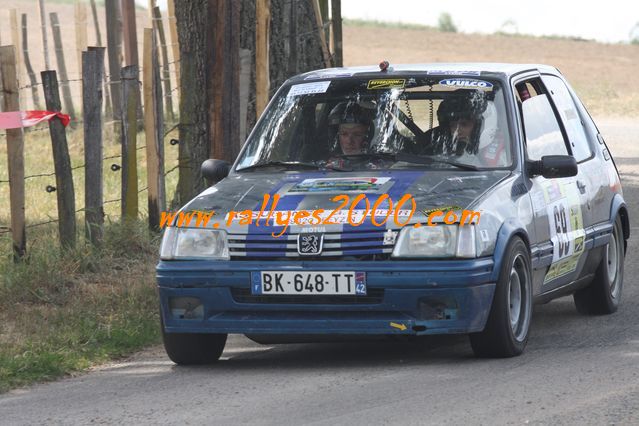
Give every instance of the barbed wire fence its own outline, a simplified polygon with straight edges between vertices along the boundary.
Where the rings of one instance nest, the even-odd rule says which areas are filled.
[[[155,7],[150,14],[150,30],[153,35],[151,47],[147,45],[146,29],[143,46],[143,54],[146,55],[147,49],[153,48],[155,60],[144,63],[136,69],[137,78],[131,79],[139,91],[144,82],[153,81],[154,102],[161,104],[160,108],[143,108],[163,112],[162,117],[156,117],[152,120],[156,124],[155,139],[146,128],[146,143],[137,147],[137,130],[141,129],[140,124],[148,122],[139,115],[131,120],[125,113],[130,105],[128,101],[117,103],[116,99],[124,99],[122,70],[106,73],[105,69],[111,69],[102,62],[100,73],[96,73],[103,89],[104,99],[100,106],[101,120],[100,133],[109,135],[113,143],[121,144],[121,154],[98,155],[100,167],[106,173],[119,173],[122,192],[121,197],[104,197],[100,202],[100,206],[122,203],[122,214],[124,216],[125,192],[134,192],[138,194],[157,190],[154,183],[138,189],[137,182],[129,187],[129,181],[126,174],[138,167],[136,151],[147,150],[147,163],[150,156],[162,155],[158,177],[164,183],[167,177],[181,168],[191,168],[190,159],[180,158],[180,154],[170,156],[177,157],[177,164],[167,166],[166,159],[162,154],[168,135],[177,129],[174,100],[180,95],[180,60],[177,42],[174,38],[175,26],[175,16],[162,16]],[[73,136],[95,124],[86,118],[83,91],[88,83],[82,66],[78,72],[62,72],[64,52],[61,46],[56,45],[56,57],[61,78],[56,83],[63,91],[64,108],[59,108],[63,111],[76,111],[77,116],[73,119],[67,132]],[[18,46],[18,56],[14,62],[17,67],[18,82],[29,81],[29,84],[16,85],[22,110],[32,109],[40,109],[40,101],[44,86],[42,82],[38,82],[29,61],[29,53],[25,35],[23,42],[14,37],[14,45]],[[4,192],[2,186],[21,185],[24,194],[24,187],[28,182],[30,191],[35,190],[34,185],[42,185],[37,189],[52,193],[61,190],[49,181],[46,185],[40,184],[42,180],[58,177],[55,170],[38,170],[26,176],[23,169],[18,179],[9,173],[5,177],[0,169],[0,194]],[[318,32],[327,34],[333,22],[318,17],[318,10],[308,15],[309,19],[317,18],[317,25],[311,30],[294,34],[297,45],[304,44],[307,38],[316,36]],[[26,128],[20,131],[20,138],[26,138],[30,142],[49,132],[53,140],[52,126],[44,125],[31,128]],[[25,219],[22,224],[18,223],[24,230],[35,228],[65,220],[47,211],[45,220],[33,223]],[[70,172],[80,172],[84,169],[85,182],[92,164],[81,163],[70,166]],[[326,41],[323,37],[322,44],[324,60],[333,63],[335,52],[328,51]],[[76,15],[76,41],[79,61],[86,49],[86,34],[84,47],[80,48],[80,43],[77,38],[78,20]],[[95,206],[84,206],[72,209],[75,214],[85,212],[87,215],[95,210]],[[18,234],[20,230],[12,229],[11,226],[0,224],[0,235],[9,233]],[[4,86],[0,92],[0,103],[4,103],[3,99],[10,95],[10,91]],[[274,84],[267,93],[268,97],[272,96],[278,88],[279,84]],[[166,25],[170,28],[171,41],[162,34]],[[61,27],[52,19],[52,31],[61,31]],[[257,99],[253,96],[246,101],[248,105],[254,107]],[[27,32],[26,18],[23,13],[22,34]],[[142,104],[142,98],[146,102],[147,97],[137,96],[138,109]],[[176,139],[170,138],[169,145],[174,146],[180,144]],[[6,132],[0,132],[0,138],[10,138]],[[110,180],[110,188],[114,186],[112,176],[103,180]],[[298,4],[293,0],[288,0],[282,4]],[[124,40],[122,43],[130,47],[131,40]],[[119,53],[123,46],[117,46]],[[109,160],[119,160],[108,164]],[[122,107],[118,114],[114,112]],[[82,106],[76,110],[75,105]],[[13,216],[14,207],[10,210]],[[17,15],[14,10],[12,17]],[[43,216],[40,211],[39,219]],[[166,130],[157,132],[161,128]]]
[[[21,187],[22,199],[17,202],[17,206],[11,206],[12,225],[14,223],[13,216],[16,210],[22,208],[23,211],[22,216],[23,220],[17,223],[19,229],[13,229],[11,225],[7,224],[0,224],[0,236],[7,234],[11,234],[15,237],[16,234],[21,234],[26,236],[26,231],[47,225],[58,223],[64,221],[65,217],[59,217],[60,213],[56,214],[51,211],[43,212],[40,207],[50,204],[45,202],[38,206],[39,210],[37,216],[38,218],[46,217],[46,219],[35,222],[30,221],[28,217],[25,216],[31,206],[25,205],[25,190],[28,189],[31,193],[34,189],[34,182],[45,180],[46,184],[37,184],[42,190],[48,193],[53,193],[59,190],[54,183],[57,181],[58,173],[54,170],[38,170],[34,173],[28,174],[24,174],[24,165],[21,165],[22,169],[22,178],[15,178],[8,169],[6,176],[0,170],[0,193],[7,192],[3,190],[2,186],[9,187],[9,193],[15,188]],[[120,176],[119,181],[123,196],[127,189],[134,189],[137,195],[149,191],[149,185],[143,187],[138,189],[138,184],[137,180],[128,188],[128,181],[123,184],[122,178],[124,173],[124,165],[128,163],[130,168],[136,169],[145,166],[136,162],[137,155],[132,155],[133,159],[133,163],[126,158],[132,154],[122,145],[121,153],[116,154],[103,155],[99,158],[105,173],[119,173]],[[153,125],[150,129],[145,129],[147,142],[139,146],[135,146],[135,140],[133,142],[135,147],[134,152],[138,152],[147,149],[148,143],[165,145],[170,146],[174,146],[179,144],[178,140],[174,138],[167,139],[167,137],[179,127],[173,115],[173,120],[165,123],[165,116],[152,121]],[[134,136],[138,131],[140,122],[146,121],[135,117],[132,122],[126,123],[124,119],[117,120],[112,116],[108,116],[106,111],[100,106],[101,121],[105,127],[100,128],[100,134],[105,132],[104,128],[110,125],[122,127],[122,129],[118,136],[112,134],[111,138],[113,143],[107,145],[108,150],[112,152],[112,146],[125,142],[130,144],[132,140],[127,140],[121,136],[127,134],[131,134],[128,128],[132,129]],[[46,137],[47,131],[52,139],[53,147],[57,143],[55,142],[51,124],[47,123],[43,123],[36,126],[19,129],[20,141],[21,150],[24,145],[24,140],[26,140],[28,145],[42,143],[42,139]],[[13,93],[17,99],[26,98],[33,93],[34,87],[39,92],[44,91],[47,98],[44,82],[33,82],[19,86],[15,80],[15,89],[3,86],[0,92],[0,99],[4,100]],[[167,172],[162,172],[165,168],[165,164],[164,148],[160,149],[156,146],[154,150],[147,151],[147,162],[150,153],[157,157],[152,161],[158,161],[162,164],[160,168],[161,172],[158,178],[162,180],[162,184],[164,187],[165,178],[170,174],[178,170],[178,166],[170,167]],[[138,91],[142,85],[144,78],[149,78],[153,80],[151,84],[151,90],[162,93],[161,87],[157,87],[161,84],[161,80],[154,79],[154,73],[150,72],[144,73],[144,68],[140,67],[134,71],[139,76],[140,71],[143,75],[143,81],[138,78],[133,79],[132,84]],[[65,138],[65,146],[68,156],[68,148],[66,148],[66,135],[73,137],[77,133],[83,132],[86,123],[86,119],[73,119],[68,128],[64,130]],[[57,80],[56,88],[66,85],[77,85],[81,94],[87,80],[85,75],[83,78],[74,78],[63,80]],[[6,55],[0,55],[0,62],[3,72],[9,67],[16,67],[15,57],[8,61]],[[115,197],[102,200],[101,206],[125,203],[124,197]],[[70,169],[71,172],[80,172],[85,169],[84,177],[86,177],[87,164],[83,163],[73,165]],[[82,205],[82,200],[76,200],[82,207],[74,209],[72,213],[76,215],[87,211],[87,207]],[[112,85],[114,78],[107,74],[100,85]],[[26,249],[15,251],[16,246],[14,243],[14,258],[26,256]],[[109,181],[109,188],[117,187],[119,185],[113,183],[113,177],[104,176],[104,181]],[[0,138],[6,138],[9,143],[9,131],[0,132]],[[157,111],[158,109],[151,105],[147,105],[149,110]],[[149,98],[156,102],[162,102],[163,93],[161,99]],[[56,178],[55,182],[46,182],[46,179]],[[172,65],[179,65],[179,61],[173,60]],[[158,132],[158,128],[154,127],[159,123],[162,130]],[[127,109],[128,102],[123,105],[123,110]],[[61,212],[59,205],[60,200],[58,196],[58,212]],[[109,160],[120,160],[108,164]],[[7,111],[7,105],[5,104],[2,109]],[[123,82],[121,74],[118,81]],[[16,201],[11,197],[6,198],[11,198],[12,204]],[[29,147],[26,152],[29,153],[32,148]],[[26,242],[22,241],[24,247],[26,247]],[[77,152],[77,146],[75,146],[74,152]],[[24,156],[24,151],[22,151],[20,156]],[[32,105],[36,105],[35,98]],[[9,162],[13,158],[9,155]],[[153,64],[159,67],[159,63]],[[110,190],[109,195],[114,194]],[[138,213],[136,208],[135,217]],[[137,135],[133,137],[137,140]],[[160,139],[158,142],[154,138]],[[16,168],[11,166],[9,169]],[[84,110],[84,104],[81,109]],[[47,149],[43,147],[38,149]],[[172,88],[172,92],[176,91]],[[163,111],[160,107],[159,111]],[[77,189],[73,192],[77,193]],[[75,216],[73,220],[75,223]]]

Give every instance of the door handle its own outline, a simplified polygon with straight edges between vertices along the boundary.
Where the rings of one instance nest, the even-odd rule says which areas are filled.
[[[585,194],[586,190],[586,186],[582,181],[578,180],[577,179],[576,183],[579,190],[581,194]]]

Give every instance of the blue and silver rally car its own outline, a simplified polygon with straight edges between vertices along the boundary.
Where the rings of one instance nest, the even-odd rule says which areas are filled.
[[[440,64],[383,66],[329,69],[302,74],[287,80],[272,99],[232,166],[220,160],[207,160],[202,167],[203,175],[217,182],[184,206],[165,230],[157,272],[164,343],[169,358],[179,364],[210,363],[220,358],[228,333],[243,333],[258,341],[298,336],[467,334],[477,357],[506,357],[521,354],[528,340],[533,304],[572,294],[578,311],[585,314],[613,314],[620,303],[629,220],[617,168],[594,122],[567,82],[555,68],[539,65],[487,64]]]

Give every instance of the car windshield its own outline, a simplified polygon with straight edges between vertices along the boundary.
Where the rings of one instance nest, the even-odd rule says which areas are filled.
[[[364,78],[346,77],[293,84],[280,90],[249,139],[236,165],[236,171],[252,171],[269,168],[283,168],[287,170],[306,170],[310,168],[344,171],[371,169],[432,168],[455,168],[461,170],[471,170],[509,167],[512,163],[511,146],[502,87],[498,81],[478,77],[440,76],[429,75],[420,77]]]

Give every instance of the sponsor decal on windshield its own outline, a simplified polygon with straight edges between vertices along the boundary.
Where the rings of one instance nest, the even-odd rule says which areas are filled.
[[[489,82],[481,80],[461,79],[444,79],[439,82],[439,85],[461,87],[468,88],[493,89],[493,84]]]
[[[325,93],[327,90],[331,82],[329,81],[320,81],[322,82],[305,83],[292,86],[287,95],[289,97],[310,94]]]
[[[398,88],[400,89],[405,87],[406,79],[373,79],[368,81],[367,89],[371,90],[392,89]]]

